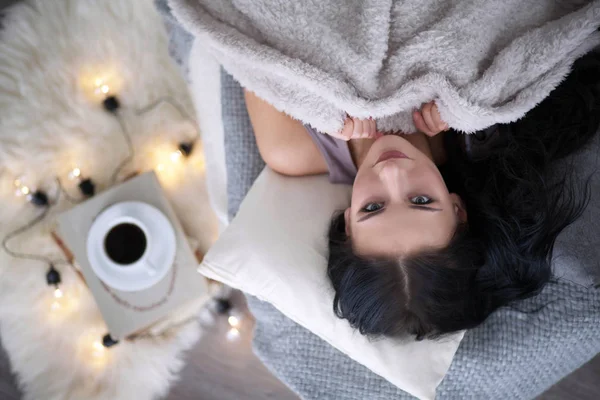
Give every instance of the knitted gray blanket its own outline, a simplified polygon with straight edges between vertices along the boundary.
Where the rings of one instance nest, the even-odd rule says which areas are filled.
[[[169,0],[173,12],[188,30],[209,47],[220,62],[241,84],[281,110],[324,132],[337,132],[342,126],[346,115],[376,118],[380,129],[412,131],[411,110],[435,98],[442,117],[452,128],[466,132],[473,132],[497,123],[509,123],[521,117],[545,97],[568,73],[573,61],[600,43],[600,33],[595,31],[600,23],[600,0],[323,0],[315,1],[265,0]]]

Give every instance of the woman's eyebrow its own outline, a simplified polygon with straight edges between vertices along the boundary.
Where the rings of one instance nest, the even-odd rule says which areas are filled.
[[[443,211],[443,209],[430,207],[426,206],[411,205],[410,208],[420,210],[431,212],[439,212]],[[362,222],[382,213],[385,211],[385,208],[380,210],[369,213],[360,218],[357,222],[357,223]]]
[[[436,208],[424,206],[412,205],[411,204],[410,208],[415,209],[427,211],[432,212],[439,212],[444,210],[442,209]]]
[[[385,211],[385,208],[382,208],[382,209],[369,213],[361,217],[357,222],[358,223],[359,223],[382,213]]]

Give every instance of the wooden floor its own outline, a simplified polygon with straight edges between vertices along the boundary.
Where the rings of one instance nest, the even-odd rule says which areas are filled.
[[[215,323],[206,327],[203,337],[195,347],[187,353],[187,363],[180,375],[180,380],[172,387],[167,400],[291,400],[299,400],[296,396],[273,376],[260,362],[251,351],[251,336],[253,320],[249,314],[245,313],[240,331],[241,335],[235,340],[229,340],[226,335],[230,328],[226,317],[221,316],[217,317]],[[595,359],[560,382],[536,400],[600,400],[600,355]],[[6,357],[0,352],[0,400],[20,400],[21,396],[15,386]],[[245,310],[243,296],[236,294],[234,300],[238,310]]]
[[[196,347],[188,355],[188,362],[181,374],[181,379],[172,389],[167,400],[238,400],[242,399],[251,400],[295,400],[299,398],[274,377],[253,354],[251,347],[253,319],[246,309],[244,298],[240,293],[236,293],[233,298],[236,310],[241,310],[244,316],[240,330],[240,337],[236,340],[229,340],[226,335],[230,329],[226,317],[219,317],[214,325],[210,327]]]
[[[600,354],[587,364],[559,382],[545,393],[535,400],[596,400],[600,399]]]

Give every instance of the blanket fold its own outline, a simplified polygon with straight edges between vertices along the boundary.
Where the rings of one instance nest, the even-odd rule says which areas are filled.
[[[206,45],[221,64],[245,87],[286,113],[324,132],[336,132],[342,128],[346,114],[361,118],[374,117],[382,130],[412,132],[414,128],[410,111],[435,98],[442,117],[452,128],[469,133],[497,123],[507,123],[518,119],[543,99],[567,75],[574,60],[600,44],[600,1],[570,0],[384,0],[169,0],[173,11],[187,29]]]

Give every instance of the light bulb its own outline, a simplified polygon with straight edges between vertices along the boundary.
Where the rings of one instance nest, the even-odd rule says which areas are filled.
[[[175,163],[179,161],[183,156],[183,154],[181,150],[175,150],[177,151],[173,151],[170,155],[170,159],[172,163]]]
[[[102,78],[96,78],[94,81],[94,93],[97,95],[105,95],[109,94],[110,90],[110,87],[106,80]]]
[[[52,293],[52,295],[49,299],[49,309],[53,315],[52,318],[65,317],[78,310],[80,302],[79,299],[79,288],[76,286],[69,286],[65,292],[64,285],[60,288],[55,288]]]
[[[111,359],[111,355],[110,353],[103,344],[103,336],[105,328],[99,326],[97,327],[93,327],[82,333],[78,338],[74,338],[76,347],[77,357],[88,367],[96,369],[106,367]]]
[[[173,148],[172,144],[168,145],[160,145],[160,144],[151,150],[153,160],[152,164],[161,184],[168,188],[172,188],[181,181],[183,173],[185,167],[183,161],[185,154],[181,149]]]
[[[25,179],[23,177],[19,177],[14,180],[13,183],[16,189],[15,194],[17,197],[30,196],[32,192],[32,189],[25,183]]]
[[[57,300],[56,300],[51,303],[51,311],[55,312],[61,309],[62,308],[61,303]]]
[[[240,325],[240,319],[236,316],[232,315],[228,317],[228,321],[229,325],[233,328],[238,328]]]
[[[112,96],[117,96],[123,87],[123,76],[120,74],[118,66],[110,63],[95,63],[87,65],[82,65],[80,70],[77,72],[78,78],[78,83],[84,95],[92,102],[96,104],[101,104],[108,98]]]
[[[103,358],[105,355],[106,350],[102,343],[98,340],[94,340],[91,347],[92,347],[92,351],[91,353],[92,357],[97,358],[95,359]]]
[[[50,304],[50,309],[53,314],[58,315],[65,315],[65,314],[68,310],[68,304],[66,304],[65,299],[61,291],[60,296],[57,296],[56,291],[55,292],[53,296],[53,300]]]
[[[68,176],[69,180],[75,180],[81,177],[81,170],[79,167],[75,167],[69,172]]]
[[[80,169],[80,164],[76,164],[67,174],[68,180],[72,182],[73,188],[77,187],[81,193],[85,197],[90,197],[94,195],[96,188],[95,184],[92,179],[84,175],[81,168]]]
[[[226,336],[228,341],[233,341],[237,340],[240,336],[240,331],[236,328],[232,328],[230,329],[229,329]]]

